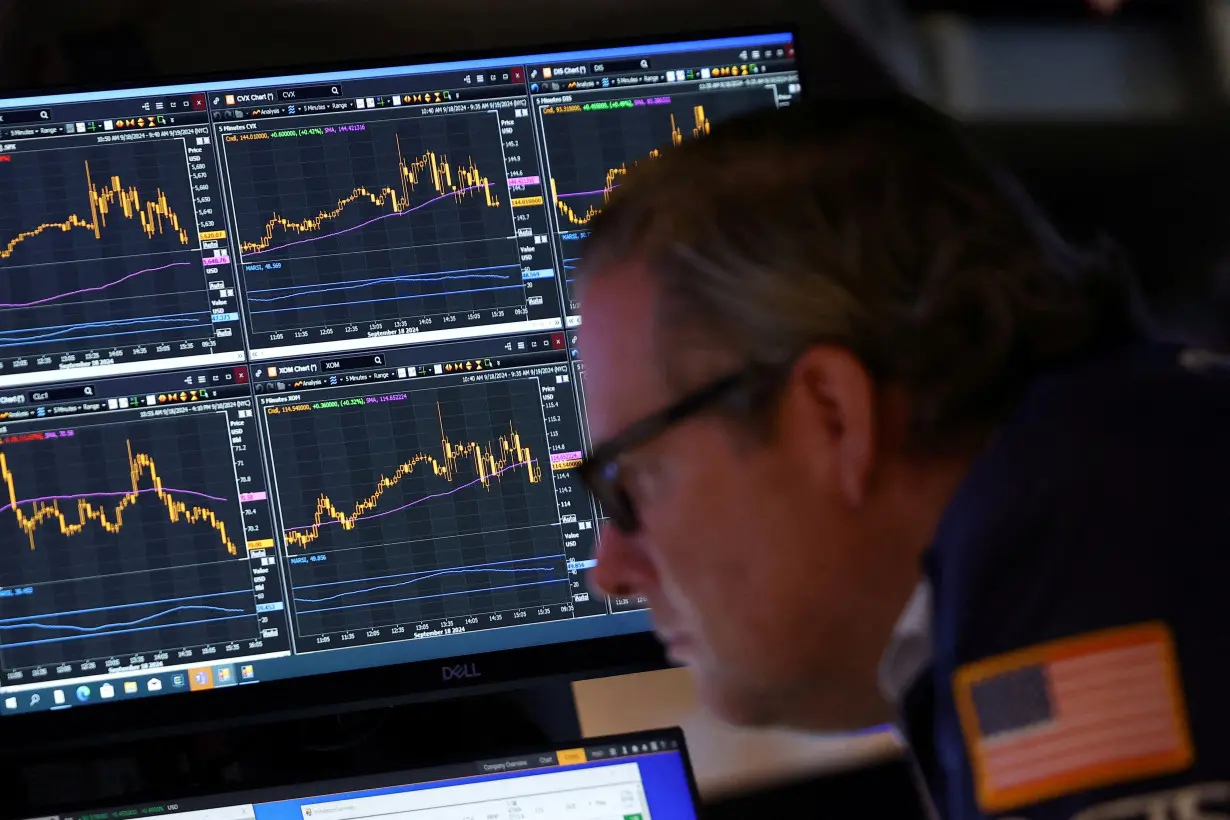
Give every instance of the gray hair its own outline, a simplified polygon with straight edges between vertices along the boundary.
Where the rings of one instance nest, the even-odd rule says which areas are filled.
[[[690,340],[751,362],[780,363],[811,344],[825,342],[849,348],[879,381],[901,384],[910,395],[915,443],[926,445],[992,425],[1037,370],[1137,333],[1132,284],[1125,270],[1106,256],[1079,252],[1062,240],[1013,181],[982,159],[951,121],[916,101],[903,97],[870,101],[833,101],[747,116],[714,128],[713,134],[641,163],[631,171],[593,222],[578,272],[580,283],[627,260],[643,263],[657,282],[658,327],[681,347],[672,353],[685,359]]]

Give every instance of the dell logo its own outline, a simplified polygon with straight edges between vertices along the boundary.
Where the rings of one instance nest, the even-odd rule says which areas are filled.
[[[481,677],[482,673],[477,668],[477,664],[473,662],[466,664],[460,664],[452,666],[446,666],[442,667],[442,676],[444,681],[460,680],[465,679],[473,679]]]

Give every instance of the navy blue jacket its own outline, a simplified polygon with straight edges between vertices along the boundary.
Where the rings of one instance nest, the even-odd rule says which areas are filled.
[[[934,595],[932,667],[906,695],[903,705],[907,733],[938,813],[944,818],[1014,817],[1095,820],[1230,817],[1230,459],[1230,360],[1175,347],[1142,345],[1080,360],[1037,379],[959,488],[942,519],[924,564]]]

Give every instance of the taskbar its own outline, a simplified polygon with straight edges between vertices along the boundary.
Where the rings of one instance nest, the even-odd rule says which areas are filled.
[[[208,690],[255,683],[260,680],[259,670],[266,661],[290,656],[288,651],[230,659],[223,662],[185,664],[110,672],[103,675],[60,680],[53,683],[36,682],[0,688],[0,716],[66,709],[96,703],[127,700],[183,692]]]

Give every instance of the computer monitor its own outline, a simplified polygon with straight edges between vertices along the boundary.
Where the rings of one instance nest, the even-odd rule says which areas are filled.
[[[574,474],[586,446],[584,367],[573,345],[582,317],[570,280],[588,224],[629,169],[741,112],[790,105],[802,93],[792,33],[764,33],[273,76],[186,80],[155,87],[109,88],[0,99],[0,610],[0,724],[6,737],[20,737],[22,720],[66,730],[85,713],[118,727],[426,693],[553,675],[584,675],[660,662],[643,599],[605,599],[586,585],[602,516]]]
[[[698,815],[695,784],[681,731],[668,729],[649,733],[585,740],[569,748],[554,747],[517,750],[514,754],[489,755],[412,771],[225,794],[188,794],[152,803],[105,808],[90,806],[59,812],[56,820],[126,820],[134,817],[161,816],[178,820],[404,820],[427,817],[442,820],[694,820]]]

